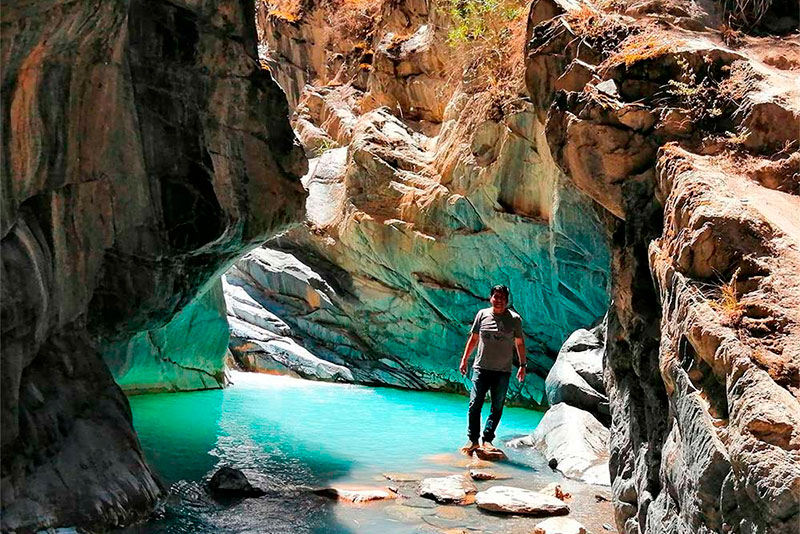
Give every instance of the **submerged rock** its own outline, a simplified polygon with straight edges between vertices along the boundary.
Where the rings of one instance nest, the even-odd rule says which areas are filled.
[[[390,489],[382,488],[356,489],[347,489],[331,487],[332,488],[326,488],[314,490],[314,494],[333,498],[345,502],[357,504],[367,502],[382,500],[396,499],[398,494]]]
[[[267,494],[264,491],[251,485],[244,473],[240,470],[225,466],[215,472],[208,483],[208,488],[215,496],[236,498],[239,497],[258,497]]]
[[[469,478],[463,475],[452,475],[447,477],[429,478],[423,479],[420,485],[419,492],[420,496],[432,499],[439,503],[448,504],[462,504],[467,502],[469,495],[477,492],[477,488]]]
[[[556,498],[537,492],[520,488],[504,486],[494,486],[486,490],[476,493],[475,502],[478,507],[488,511],[528,515],[560,515],[569,513],[569,506]]]

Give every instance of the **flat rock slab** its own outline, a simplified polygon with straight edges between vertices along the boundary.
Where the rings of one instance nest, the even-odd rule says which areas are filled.
[[[554,497],[526,489],[504,486],[494,486],[486,490],[478,493],[475,497],[475,502],[478,507],[484,510],[496,512],[530,515],[561,515],[569,513],[569,506]]]
[[[539,523],[534,527],[533,534],[587,534],[586,528],[580,523],[572,519],[564,517],[554,517],[545,520]]]
[[[397,494],[388,489],[382,488],[354,489],[328,488],[313,490],[315,494],[336,499],[343,502],[356,504],[380,500],[388,500],[397,498]]]
[[[421,482],[419,492],[420,496],[432,499],[440,503],[449,504],[451,503],[460,504],[468,502],[468,495],[473,494],[477,492],[477,488],[469,478],[463,475],[452,475],[447,477],[427,478]]]
[[[507,456],[502,450],[498,449],[490,449],[490,450],[479,448],[474,451],[475,456],[476,454],[479,459],[487,461],[502,461],[507,460]]]

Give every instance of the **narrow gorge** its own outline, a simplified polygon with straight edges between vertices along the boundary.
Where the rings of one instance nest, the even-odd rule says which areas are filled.
[[[270,510],[208,505],[226,528],[181,522],[198,533],[262,528],[237,514],[336,516],[321,532],[384,532],[387,519],[330,512],[324,492],[295,476],[320,461],[318,485],[349,470],[350,480],[382,479],[378,464],[345,463],[335,441],[347,442],[348,409],[372,426],[374,457],[411,471],[416,458],[392,440],[393,425],[425,425],[436,414],[442,433],[461,423],[449,393],[466,394],[472,384],[457,369],[470,324],[495,284],[507,285],[523,322],[528,375],[522,384],[512,380],[506,405],[525,408],[508,414],[506,483],[551,494],[572,488],[571,515],[591,532],[791,534],[800,523],[800,3],[735,0],[532,0],[276,0],[269,2],[126,0],[103,2],[8,1],[2,11],[2,532],[30,532],[63,526],[83,531],[170,532],[176,499],[186,499],[219,459],[257,473]],[[444,473],[470,471],[457,505],[425,494],[431,479],[383,473],[398,504],[383,507],[400,532],[531,532],[534,524],[476,512],[492,489],[475,466],[459,463]],[[155,425],[191,394],[198,404],[183,446],[209,456],[174,477],[144,455],[160,440],[139,424]],[[263,464],[238,455],[259,448],[245,436],[259,421],[264,384],[273,386],[271,424],[306,440],[274,446]],[[328,382],[397,388],[372,398],[366,389],[309,389],[279,381],[257,382],[242,370]],[[266,531],[321,531],[283,517]],[[419,427],[424,442],[448,450],[448,438]],[[431,455],[416,466],[434,472],[441,459]],[[278,484],[266,470],[296,469]],[[225,403],[238,407],[233,420],[217,413]],[[231,393],[153,394],[227,388]],[[303,452],[317,436],[321,459]],[[432,397],[406,397],[405,390],[438,392]],[[280,399],[285,396],[309,407],[296,410]]]

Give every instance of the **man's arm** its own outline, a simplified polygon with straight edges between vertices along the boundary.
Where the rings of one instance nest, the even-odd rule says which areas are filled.
[[[517,373],[517,378],[520,383],[524,381],[525,376],[526,372],[526,351],[524,343],[524,339],[521,337],[515,337],[515,344],[519,360],[519,369]]]
[[[474,350],[478,343],[479,339],[479,333],[472,332],[469,337],[466,344],[460,363],[459,369],[462,375],[466,376],[467,373],[469,357]]]

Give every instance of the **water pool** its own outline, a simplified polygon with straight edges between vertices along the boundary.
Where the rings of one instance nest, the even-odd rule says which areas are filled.
[[[465,442],[467,397],[444,394],[315,382],[277,376],[234,372],[232,386],[224,390],[134,396],[130,400],[135,425],[148,461],[172,491],[159,518],[124,532],[181,533],[229,532],[244,533],[382,533],[439,532],[444,528],[474,520],[464,516],[463,507],[438,507],[421,499],[403,507],[392,501],[358,506],[340,504],[309,493],[309,488],[327,486],[384,486],[391,484],[382,474],[389,472],[426,476],[464,472],[469,459],[454,452]],[[266,497],[222,504],[211,500],[202,489],[203,481],[224,464],[244,470],[254,485],[267,491]],[[528,452],[509,450],[510,461],[493,467],[498,472],[531,483],[557,479],[539,457]],[[496,442],[531,432],[544,414],[518,408],[505,409]],[[481,515],[473,506],[472,515]],[[435,509],[451,509],[443,514]]]

